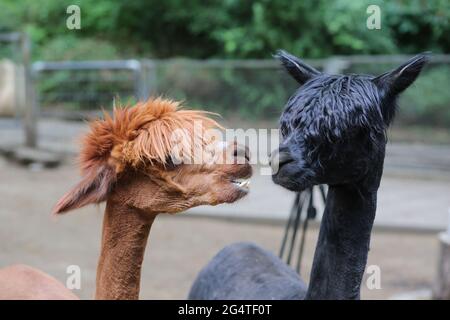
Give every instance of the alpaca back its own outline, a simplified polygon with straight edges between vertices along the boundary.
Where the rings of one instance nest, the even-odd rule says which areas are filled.
[[[188,299],[195,300],[227,300],[231,299],[246,300],[254,300],[258,299],[267,300],[299,300],[304,298],[307,289],[305,284],[296,272],[272,253],[252,243],[244,242],[239,242],[227,246],[220,251],[201,271],[194,282],[189,294]]]

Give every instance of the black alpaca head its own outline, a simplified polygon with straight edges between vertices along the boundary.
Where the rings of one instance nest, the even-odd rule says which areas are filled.
[[[427,54],[418,55],[396,69],[378,76],[360,75],[330,75],[319,72],[296,57],[280,50],[276,56],[294,79],[299,83],[300,87],[288,101],[280,120],[280,125],[282,141],[278,150],[272,154],[273,181],[293,191],[300,191],[316,184],[337,184],[356,183],[370,177],[381,177],[386,140],[386,130],[394,117],[398,95],[414,82],[428,58]]]

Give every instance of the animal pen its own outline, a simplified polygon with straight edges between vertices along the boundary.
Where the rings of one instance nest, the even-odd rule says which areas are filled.
[[[99,107],[110,108],[115,97],[124,102],[145,99],[151,95],[166,95],[176,99],[187,100],[189,105],[206,107],[207,109],[228,115],[235,115],[251,120],[266,119],[274,119],[279,115],[280,107],[288,97],[289,92],[296,88],[295,84],[280,72],[278,62],[271,60],[210,60],[204,61],[177,59],[171,60],[156,60],[143,59],[139,60],[93,61],[69,61],[53,62],[39,61],[32,64],[31,71],[36,89],[35,103],[38,114],[45,117],[76,117],[99,109]],[[326,59],[306,60],[319,70],[329,74],[340,73],[360,73],[375,74],[380,70],[394,66],[407,58],[406,56],[353,56],[349,57],[333,57]],[[450,55],[434,55],[427,72],[442,68],[448,68],[450,64]]]
[[[130,104],[153,95],[162,95],[188,101],[189,106],[206,108],[233,118],[242,118],[252,121],[258,120],[272,122],[280,113],[281,107],[296,87],[295,83],[280,72],[278,63],[271,60],[219,60],[203,61],[181,60],[159,60],[71,61],[52,62],[40,61],[30,64],[30,44],[28,39],[20,33],[0,35],[3,55],[13,58],[14,63],[23,68],[23,81],[17,85],[22,88],[23,95],[16,90],[14,116],[24,131],[24,142],[27,146],[34,147],[39,145],[38,123],[47,119],[70,120],[77,120],[89,118],[100,114],[100,108],[110,109],[115,99],[124,104]],[[380,70],[385,70],[405,60],[406,56],[351,56],[308,61],[316,68],[327,73],[361,73],[376,74]],[[300,227],[301,215],[312,218],[314,213],[307,196],[298,199],[290,217],[280,255],[299,270],[301,259],[302,244],[298,239],[297,231]],[[429,68],[424,75],[443,68],[450,68],[450,55],[434,55]],[[414,113],[406,110],[407,115],[402,117],[401,122],[415,123]],[[448,287],[437,287],[436,296],[448,295]],[[449,274],[448,265],[444,260],[440,271],[441,275]],[[447,245],[443,245],[443,257],[448,255],[448,236],[440,236],[447,241]],[[414,96],[400,103],[408,103],[414,100]],[[20,82],[20,75],[14,78]]]

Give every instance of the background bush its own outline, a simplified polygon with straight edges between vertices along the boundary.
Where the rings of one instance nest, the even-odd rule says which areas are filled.
[[[404,124],[415,124],[430,125],[450,128],[450,92],[449,88],[450,80],[450,66],[441,67],[431,68],[420,77],[414,85],[414,89],[406,91],[400,102],[402,107],[401,114],[401,119]]]
[[[77,40],[82,47],[85,39],[108,44],[117,49],[106,52],[117,57],[133,57],[140,56],[166,58],[180,56],[194,58],[270,58],[270,53],[281,47],[309,58],[315,58],[341,54],[368,54],[413,53],[429,50],[436,52],[450,52],[450,26],[449,22],[450,4],[449,0],[392,0],[388,1],[374,0],[353,1],[349,0],[304,0],[300,1],[284,0],[259,0],[253,1],[231,0],[132,0],[0,0],[0,30],[20,30],[29,32],[35,44],[35,59],[64,60],[68,54],[60,50],[51,51],[45,48],[53,41],[55,46],[63,46],[65,40],[67,49],[78,47]],[[377,4],[381,7],[382,30],[368,31],[366,27],[366,7],[371,4]],[[70,31],[65,28],[66,9],[69,4],[80,5],[82,30]],[[98,55],[95,49],[82,55],[87,58],[94,58]]]

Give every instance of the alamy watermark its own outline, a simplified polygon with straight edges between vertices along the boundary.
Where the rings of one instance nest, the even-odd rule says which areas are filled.
[[[71,290],[80,290],[81,288],[81,268],[77,265],[70,265],[66,268],[66,272],[68,275],[66,279],[66,287]]]
[[[380,30],[381,28],[381,10],[379,6],[377,5],[369,5],[366,10],[366,12],[369,16],[367,17],[366,24],[367,29],[372,30]]]
[[[366,280],[366,287],[370,290],[378,290],[382,289],[381,286],[381,268],[377,265],[368,265],[366,269],[366,274],[367,272],[368,276]]]
[[[69,5],[66,10],[66,13],[69,15],[66,20],[66,27],[70,30],[80,30],[81,28],[81,10],[79,6],[77,5]]]
[[[202,165],[207,164],[241,164],[248,163],[254,165],[259,165],[260,175],[272,175],[278,171],[278,158],[270,159],[270,152],[278,148],[280,141],[280,129],[225,129],[224,131],[217,129],[204,128],[202,121],[195,121],[193,125],[193,132],[187,129],[180,128],[172,132],[169,138],[172,148],[169,156],[173,164],[177,165],[182,164],[198,164]],[[249,159],[241,155],[237,157],[234,153],[235,149],[232,145],[233,143],[248,148],[250,156]]]

